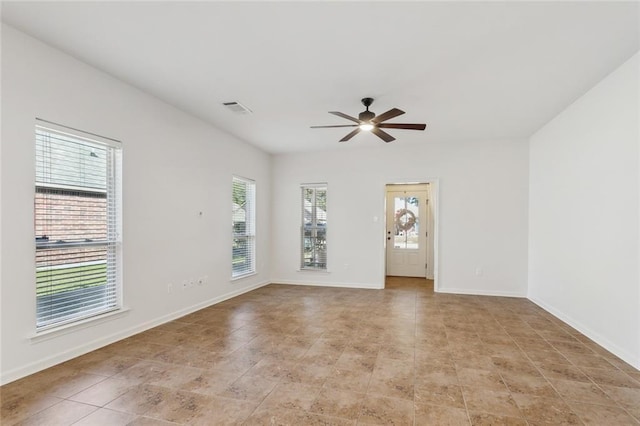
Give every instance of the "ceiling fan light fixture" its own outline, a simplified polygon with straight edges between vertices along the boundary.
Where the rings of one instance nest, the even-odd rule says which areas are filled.
[[[364,123],[359,126],[360,130],[365,131],[371,131],[374,127],[372,124],[368,123]]]

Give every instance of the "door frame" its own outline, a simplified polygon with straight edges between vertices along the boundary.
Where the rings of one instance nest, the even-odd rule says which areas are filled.
[[[386,224],[387,204],[386,200],[387,190],[387,186],[392,185],[412,185],[429,184],[430,194],[429,202],[432,206],[433,222],[432,236],[433,246],[433,269],[434,291],[438,292],[440,287],[439,272],[439,202],[439,178],[429,178],[427,179],[399,179],[392,182],[385,183],[382,187],[383,209],[381,217],[384,218],[381,234],[381,245],[383,264],[381,271],[382,276],[381,281],[384,289],[386,276]]]
[[[428,184],[410,185],[386,185],[386,216],[385,221],[387,234],[386,247],[386,275],[428,278],[430,269],[426,266],[433,263],[430,258],[432,254],[431,243],[432,239],[430,210],[432,206],[428,203],[430,188]],[[395,216],[398,197],[418,197],[416,218],[419,223],[417,237],[418,246],[412,249],[396,249],[394,241],[396,237],[394,232]]]

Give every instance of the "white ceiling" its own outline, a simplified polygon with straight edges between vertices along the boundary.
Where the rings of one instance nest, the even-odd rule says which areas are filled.
[[[640,3],[630,2],[202,2],[2,2],[2,20],[70,54],[271,153],[337,148],[338,141],[349,129],[309,129],[310,125],[351,123],[326,113],[334,109],[354,116],[364,109],[359,100],[367,95],[376,99],[371,109],[379,114],[395,106],[408,113],[389,122],[427,123],[427,131],[388,130],[402,144],[465,139],[526,138],[636,52],[639,48]],[[340,147],[384,144],[373,135],[362,133]],[[254,112],[250,115],[234,115],[220,105],[228,101],[240,101]]]

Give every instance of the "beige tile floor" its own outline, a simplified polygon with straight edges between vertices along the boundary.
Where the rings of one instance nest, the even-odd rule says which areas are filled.
[[[559,424],[640,425],[640,373],[526,299],[434,294],[431,281],[388,277],[386,290],[368,290],[270,285],[200,311],[2,387],[1,425],[167,425],[171,424],[324,425],[386,424],[405,425],[520,425]]]

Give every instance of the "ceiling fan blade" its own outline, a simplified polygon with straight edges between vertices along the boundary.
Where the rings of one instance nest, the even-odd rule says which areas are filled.
[[[355,124],[353,125],[327,125],[309,126],[312,128],[334,128],[351,127],[355,127],[359,126]]]
[[[361,131],[361,130],[359,127],[354,130],[341,139],[339,142],[345,142],[349,140]]]
[[[348,115],[341,112],[335,111],[329,111],[329,113],[335,115],[349,120],[358,123],[361,121],[356,118]]]
[[[392,141],[396,139],[390,135],[377,127],[375,127],[370,131],[374,134],[382,139],[387,143]]]
[[[413,130],[425,130],[426,126],[426,124],[418,124],[398,123],[382,123],[377,125],[377,127],[382,128],[408,129]]]
[[[375,117],[371,120],[374,123],[380,123],[382,122],[398,116],[404,114],[405,112],[396,108],[394,108],[390,110]]]

